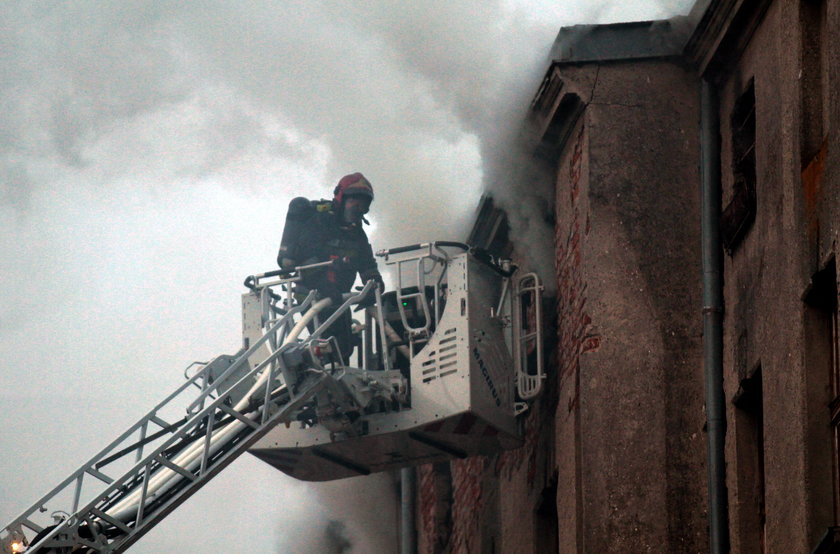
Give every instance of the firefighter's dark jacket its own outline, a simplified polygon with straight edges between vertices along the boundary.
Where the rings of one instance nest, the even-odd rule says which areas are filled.
[[[357,272],[364,282],[371,278],[381,280],[368,238],[361,225],[347,225],[343,223],[334,203],[329,200],[311,200],[299,197],[292,200],[289,206],[277,261],[282,269],[291,269],[296,266],[338,259],[338,263],[331,269],[314,272],[310,275],[303,275],[303,283],[311,288],[316,288],[327,295],[349,292],[355,281]]]

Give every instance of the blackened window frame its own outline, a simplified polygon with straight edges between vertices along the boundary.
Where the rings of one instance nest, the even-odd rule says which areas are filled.
[[[764,400],[762,368],[760,362],[749,372],[748,376],[740,381],[738,390],[732,402],[737,409],[735,420],[737,439],[736,449],[738,460],[738,477],[739,497],[743,505],[738,507],[741,512],[739,518],[740,524],[739,535],[742,544],[758,545],[759,552],[766,553],[766,483],[765,460],[764,419]]]
[[[827,436],[814,436],[823,442],[830,441],[829,464],[831,470],[830,483],[823,482],[828,476],[810,475],[811,482],[831,488],[831,500],[825,497],[824,502],[833,502],[833,512],[824,515],[820,521],[815,521],[817,528],[827,529],[816,547],[812,550],[813,554],[837,553],[840,546],[840,473],[840,316],[838,309],[837,265],[835,257],[831,256],[820,271],[814,274],[803,298],[809,309],[810,318],[816,325],[810,329],[809,353],[817,353],[813,358],[814,383],[810,384],[817,396],[817,407],[823,415],[816,420],[820,427],[828,423]],[[811,453],[812,457],[820,455],[823,447],[815,445],[819,450]],[[824,391],[828,388],[828,398],[823,392],[820,400],[820,390]]]
[[[723,211],[721,221],[721,234],[726,251],[731,257],[754,223],[757,209],[757,198],[756,187],[757,181],[756,158],[756,111],[754,79],[751,79],[746,89],[737,100],[730,116],[731,151],[732,157],[731,167],[733,179],[733,192],[731,200]]]

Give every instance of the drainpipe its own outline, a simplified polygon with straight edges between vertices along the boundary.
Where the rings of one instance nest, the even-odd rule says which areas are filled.
[[[721,197],[720,164],[719,110],[716,92],[712,84],[704,78],[701,83],[701,212],[703,307],[703,338],[706,412],[707,418],[707,447],[708,493],[710,550],[711,554],[723,554],[729,551],[728,516],[724,445],[725,435],[725,402],[723,389],[722,336],[723,307],[722,282],[722,251],[720,233]]]
[[[401,503],[400,548],[400,554],[416,554],[417,550],[416,543],[415,509],[416,474],[414,467],[408,467],[400,469],[401,491]]]

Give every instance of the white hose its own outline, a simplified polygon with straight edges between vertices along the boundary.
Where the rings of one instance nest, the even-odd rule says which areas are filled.
[[[107,511],[109,516],[124,521],[134,516],[138,508],[143,490],[142,485]],[[149,481],[146,491],[147,500],[156,494],[162,494],[177,482],[173,477],[184,477],[170,468],[163,467],[157,471]],[[301,318],[288,334],[283,343],[285,345],[295,340],[317,314],[332,303],[331,298],[324,298],[313,305]],[[196,467],[205,449],[203,440],[199,440],[190,445],[186,450],[171,460],[173,464],[191,471]],[[210,443],[210,456],[214,453],[232,437],[247,425],[238,419],[235,419],[224,427],[214,431]],[[235,406],[233,410],[240,411],[248,405],[250,398],[259,388],[263,386],[268,377],[269,371],[264,370],[252,387]]]
[[[388,338],[395,343],[398,343],[402,341],[402,339],[388,322],[385,322],[384,328]],[[403,354],[406,359],[411,359],[410,351],[408,347],[402,344],[397,346],[397,350]]]

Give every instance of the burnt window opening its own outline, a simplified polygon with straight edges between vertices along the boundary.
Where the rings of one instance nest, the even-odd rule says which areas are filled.
[[[570,135],[574,129],[578,119],[583,112],[586,106],[578,95],[573,93],[568,93],[563,95],[549,123],[545,128],[534,153],[537,158],[547,163],[550,167],[555,168],[559,161],[561,152]]]
[[[471,246],[477,247],[485,250],[492,255],[499,258],[508,258],[511,254],[513,245],[510,239],[510,227],[506,211],[496,206],[492,196],[485,194],[480,201],[475,222],[466,242]]]
[[[723,211],[721,222],[721,233],[725,249],[730,256],[741,242],[755,220],[757,203],[756,192],[756,159],[755,155],[756,139],[755,91],[753,80],[736,102],[730,120],[731,125],[733,189],[731,200]]]
[[[737,533],[741,545],[757,545],[759,552],[765,553],[766,493],[764,442],[764,403],[761,365],[758,365],[746,379],[741,380],[738,391],[733,401],[737,409],[735,413],[737,472],[737,481],[739,502],[735,509],[739,512]]]
[[[833,447],[832,451],[834,460],[834,506],[834,526],[840,525],[840,327],[838,320],[836,278],[835,276],[834,287],[834,309],[831,314],[831,329],[832,349],[831,372],[831,400],[829,404],[830,417],[833,439]]]
[[[548,554],[554,554],[559,552],[559,534],[557,500],[557,472],[555,472],[547,485],[543,490],[539,498],[538,504],[535,511],[535,538],[536,552]]]
[[[818,472],[808,477],[815,485],[814,495],[824,495],[815,499],[815,506],[811,515],[813,520],[811,541],[822,539],[814,552],[840,552],[840,534],[836,533],[840,518],[840,323],[838,319],[838,295],[836,261],[832,258],[821,271],[814,274],[804,298],[807,307],[806,332],[809,337],[809,347],[806,353],[806,380],[808,402],[814,415],[808,418],[809,432],[806,446],[809,451],[809,457]]]

